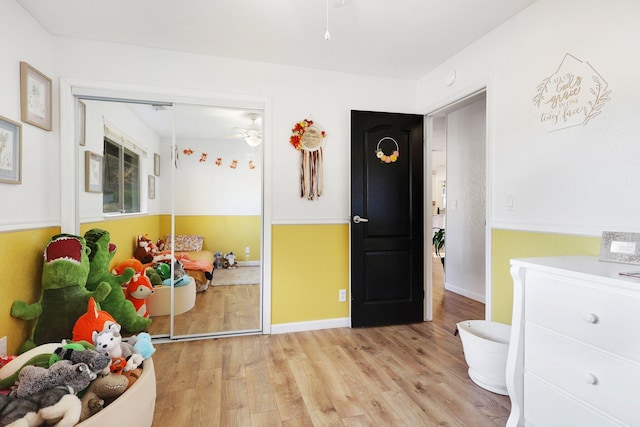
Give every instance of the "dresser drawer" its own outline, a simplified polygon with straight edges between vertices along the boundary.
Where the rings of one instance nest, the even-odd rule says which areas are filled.
[[[630,425],[640,425],[640,411],[638,407],[638,389],[640,385],[640,366],[620,358],[605,353],[595,348],[565,337],[530,323],[525,323],[525,347],[524,367],[525,371],[548,382],[587,403],[596,407]]]
[[[576,279],[568,280],[542,272],[529,271],[526,276],[524,317],[526,321],[533,322],[590,344],[597,346],[640,363],[640,335],[637,330],[640,325],[640,297],[610,292]]]
[[[560,392],[525,374],[524,381],[524,394],[525,398],[524,413],[525,426],[548,427],[618,427],[622,425],[583,405]]]

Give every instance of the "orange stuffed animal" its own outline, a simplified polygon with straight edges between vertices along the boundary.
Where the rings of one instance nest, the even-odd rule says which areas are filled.
[[[113,273],[119,275],[128,267],[133,268],[136,272],[130,281],[122,285],[126,298],[132,302],[138,315],[144,317],[149,317],[149,315],[146,304],[146,298],[154,292],[153,287],[149,279],[145,274],[143,265],[138,259],[128,259],[121,262],[113,269]]]
[[[117,323],[109,313],[98,309],[97,305],[93,297],[89,297],[87,313],[80,316],[74,325],[72,332],[73,341],[76,342],[84,340],[85,341],[92,342],[92,334],[95,330],[100,331],[102,330],[105,322],[109,321]]]
[[[126,289],[125,297],[132,302],[137,312],[137,314],[143,317],[149,317],[149,313],[146,304],[146,298],[154,293],[154,289],[148,277],[143,273],[137,273],[128,283]]]

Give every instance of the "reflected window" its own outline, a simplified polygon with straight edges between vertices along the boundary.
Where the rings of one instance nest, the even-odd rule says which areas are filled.
[[[103,213],[135,213],[140,212],[140,159],[138,154],[106,138],[105,137],[104,142]]]

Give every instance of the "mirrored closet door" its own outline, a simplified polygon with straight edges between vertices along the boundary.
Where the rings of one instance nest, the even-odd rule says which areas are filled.
[[[155,338],[186,338],[260,332],[262,327],[263,171],[262,110],[161,101],[121,100],[79,96],[76,100],[76,131],[78,139],[78,214],[80,235],[93,228],[106,229],[117,248],[112,264],[116,265],[135,257],[142,261],[145,274],[153,283],[154,293],[146,297],[147,309],[152,320],[148,330]]]

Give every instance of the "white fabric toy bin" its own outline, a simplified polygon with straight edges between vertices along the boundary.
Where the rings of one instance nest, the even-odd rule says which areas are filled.
[[[506,384],[506,368],[510,336],[511,326],[501,323],[484,320],[466,320],[456,324],[462,342],[465,359],[469,367],[468,374],[472,381],[481,387],[492,392],[503,395],[508,395]]]

